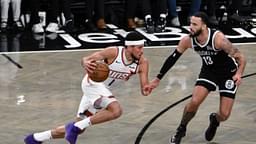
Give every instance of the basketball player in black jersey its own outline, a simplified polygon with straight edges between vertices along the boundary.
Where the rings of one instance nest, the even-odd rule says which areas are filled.
[[[170,139],[170,143],[175,144],[179,144],[186,133],[186,129],[187,125],[190,121],[195,115],[200,105],[204,100],[210,92],[216,90],[217,85],[219,89],[220,99],[220,104],[219,111],[215,113],[211,113],[209,117],[210,123],[205,133],[205,140],[210,141],[214,138],[218,125],[219,127],[220,122],[224,121],[228,119],[231,113],[232,107],[234,103],[235,95],[238,87],[241,83],[241,77],[243,73],[245,68],[246,62],[244,55],[236,48],[232,45],[230,41],[226,38],[222,32],[213,30],[207,27],[208,20],[208,16],[203,12],[199,12],[191,17],[190,24],[190,34],[182,38],[179,43],[176,49],[165,61],[157,77],[150,82],[151,88],[156,88],[162,78],[167,72],[175,63],[180,56],[189,48],[193,48],[200,56],[202,59],[202,66],[201,71],[197,80],[196,79],[195,87],[192,94],[192,98],[186,106],[185,106],[183,115],[180,124],[177,129],[176,134]]]

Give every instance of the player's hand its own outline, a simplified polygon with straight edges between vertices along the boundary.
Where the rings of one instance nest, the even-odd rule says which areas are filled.
[[[144,96],[148,96],[152,91],[152,87],[148,84],[143,87],[142,93]]]
[[[96,68],[97,65],[94,60],[83,60],[83,66],[86,72],[90,74],[93,73],[93,72]]]
[[[156,78],[154,78],[150,83],[150,85],[152,89],[156,88],[159,84],[160,83],[160,79]]]
[[[241,84],[242,80],[241,76],[242,78],[241,74],[236,73],[233,77],[232,77],[235,82],[236,85],[239,86]]]

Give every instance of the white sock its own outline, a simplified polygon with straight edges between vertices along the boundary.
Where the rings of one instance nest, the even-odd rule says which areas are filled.
[[[44,142],[42,141],[48,140],[52,138],[51,131],[52,130],[50,130],[46,131],[37,133],[33,133],[35,134],[33,135],[35,140],[39,141],[40,142]]]
[[[82,130],[90,126],[91,124],[90,117],[87,118],[75,123],[74,125]]]

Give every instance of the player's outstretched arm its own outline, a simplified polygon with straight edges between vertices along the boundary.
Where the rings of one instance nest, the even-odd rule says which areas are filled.
[[[150,87],[153,89],[157,87],[159,85],[160,81],[164,76],[172,67],[180,57],[182,54],[182,53],[186,51],[186,49],[190,48],[191,46],[191,40],[189,36],[186,36],[182,38],[179,43],[178,46],[173,52],[164,62],[161,68],[159,73],[157,75],[150,83]]]
[[[150,94],[152,89],[151,88],[150,86],[149,88],[148,72],[149,74],[149,63],[147,59],[143,56],[140,58],[139,65],[139,70],[138,70],[140,81],[141,90],[141,94],[144,96],[146,96]]]

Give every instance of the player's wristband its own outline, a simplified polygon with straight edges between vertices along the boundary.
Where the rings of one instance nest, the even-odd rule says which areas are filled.
[[[166,73],[176,62],[182,54],[183,53],[178,52],[177,49],[165,60],[165,61],[163,65],[160,70],[160,72],[156,77],[161,80]]]
[[[160,80],[161,80],[164,75],[161,73],[159,73],[159,75],[158,73],[156,77]]]

